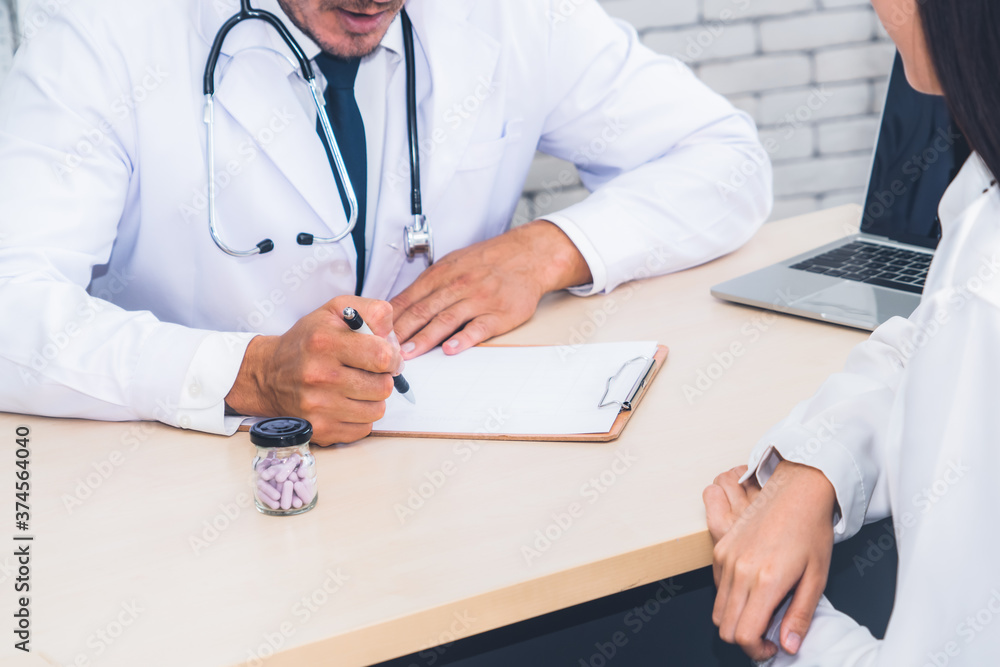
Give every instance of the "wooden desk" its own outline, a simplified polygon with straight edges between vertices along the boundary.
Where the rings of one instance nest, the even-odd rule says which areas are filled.
[[[654,339],[671,346],[669,360],[619,442],[604,445],[372,439],[350,446],[317,451],[321,498],[315,511],[295,518],[267,518],[252,508],[247,484],[253,450],[245,433],[227,439],[143,423],[119,424],[0,415],[0,432],[7,442],[0,466],[13,534],[13,443],[16,424],[30,425],[32,441],[32,601],[34,658],[61,665],[255,665],[273,652],[266,666],[369,665],[705,566],[712,558],[700,493],[717,473],[743,462],[755,441],[842,363],[865,333],[719,302],[709,295],[709,286],[844,235],[857,227],[858,207],[843,208],[769,225],[743,250],[695,270],[625,286],[612,296],[588,299],[550,295],[530,323],[500,340],[506,343],[549,344]],[[0,570],[3,610],[13,609],[12,576]],[[423,490],[422,506],[401,519],[398,509]],[[12,651],[9,633],[0,657]]]

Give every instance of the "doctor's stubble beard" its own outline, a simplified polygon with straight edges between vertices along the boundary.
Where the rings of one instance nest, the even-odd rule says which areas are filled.
[[[393,0],[386,2],[377,2],[373,0],[277,0],[283,11],[295,25],[321,47],[328,54],[347,59],[365,57],[377,48],[395,17],[403,7],[405,0]],[[360,14],[386,13],[377,27],[366,33],[352,33],[341,17],[340,10]]]

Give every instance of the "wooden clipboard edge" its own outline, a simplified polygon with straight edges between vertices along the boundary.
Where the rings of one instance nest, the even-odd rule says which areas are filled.
[[[621,434],[664,364],[669,353],[668,347],[658,344],[653,366],[648,373],[645,381],[634,399],[632,411],[622,410],[608,432],[592,434],[545,435],[503,434],[411,432],[373,431],[369,437],[463,440],[528,441],[563,442],[590,442],[603,443],[615,441]],[[479,347],[546,347],[535,345],[491,345],[487,344]]]

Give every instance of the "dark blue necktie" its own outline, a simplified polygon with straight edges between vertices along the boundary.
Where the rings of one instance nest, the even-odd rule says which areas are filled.
[[[358,211],[357,223],[352,232],[352,236],[357,253],[356,286],[355,294],[360,295],[364,284],[366,257],[365,229],[366,221],[367,163],[365,131],[361,114],[354,95],[354,86],[360,63],[359,59],[345,60],[321,53],[314,59],[327,81],[325,96],[327,113],[357,199]],[[345,212],[349,216],[349,204],[344,186],[337,174],[331,150],[327,147],[327,153],[338,186]],[[317,132],[323,137],[322,127],[317,118]]]

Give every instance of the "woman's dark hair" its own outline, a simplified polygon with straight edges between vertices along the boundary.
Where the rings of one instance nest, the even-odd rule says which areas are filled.
[[[996,0],[917,0],[933,64],[951,114],[971,146],[980,156],[995,177],[1000,177],[1000,3]]]

